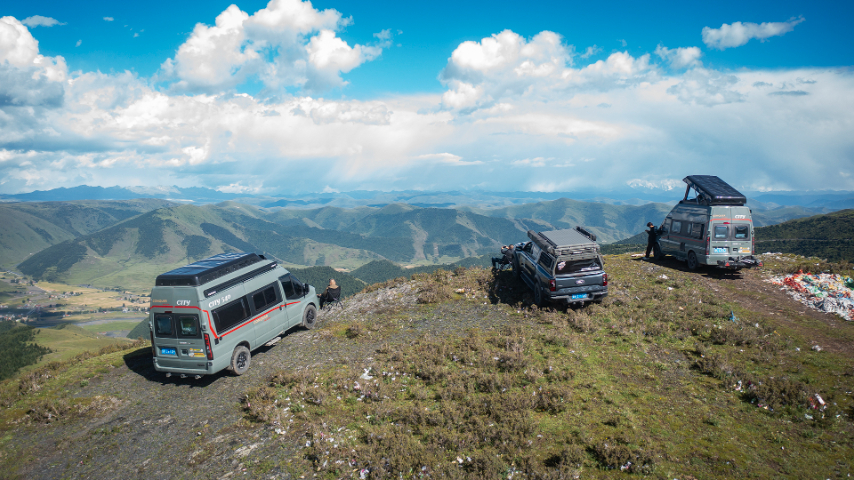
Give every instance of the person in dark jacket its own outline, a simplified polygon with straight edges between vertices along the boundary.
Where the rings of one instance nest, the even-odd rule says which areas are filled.
[[[337,301],[340,297],[341,289],[336,283],[335,279],[330,279],[329,283],[326,289],[323,293],[316,295],[319,299],[320,303],[320,308],[323,308],[324,303],[328,303]]]
[[[511,244],[512,245],[506,245],[502,247],[501,251],[503,255],[502,257],[492,257],[492,263],[493,269],[496,269],[498,265],[507,265],[512,264],[515,249],[515,245]]]
[[[659,257],[660,247],[658,244],[658,237],[659,231],[652,222],[648,222],[647,227],[646,233],[648,234],[648,241],[646,250],[644,258],[649,258],[651,251],[653,254],[653,258]]]

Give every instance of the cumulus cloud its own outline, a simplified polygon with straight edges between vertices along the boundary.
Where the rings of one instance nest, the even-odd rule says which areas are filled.
[[[677,96],[682,102],[700,105],[711,106],[744,101],[745,95],[733,87],[738,83],[738,77],[731,74],[725,74],[712,70],[697,68],[686,73],[679,83],[668,88],[667,93]]]
[[[735,22],[731,24],[724,24],[718,29],[704,27],[702,31],[703,42],[709,47],[721,50],[745,45],[748,41],[755,38],[764,41],[770,37],[783,35],[793,30],[795,26],[804,21],[804,17],[793,18],[786,22],[767,22],[759,24],[748,22]]]
[[[103,20],[109,22],[113,22],[114,20],[114,18],[112,17],[107,16],[103,17]]]
[[[41,26],[46,27],[51,27],[57,25],[66,25],[66,23],[60,22],[54,18],[41,16],[42,15],[33,15],[35,16],[28,17],[21,21],[22,24],[32,28]]]
[[[577,88],[601,89],[637,81],[650,70],[649,54],[636,58],[625,52],[614,52],[608,58],[580,68],[573,68],[575,51],[573,46],[564,44],[561,35],[548,31],[543,31],[528,40],[512,31],[506,30],[478,41],[465,41],[457,47],[440,75],[440,80],[448,88],[443,95],[443,105],[447,108],[466,112],[493,107],[503,99],[510,98],[548,96],[551,92]]]
[[[316,10],[309,1],[289,0],[271,0],[267,6],[251,15],[232,5],[218,15],[213,26],[200,23],[196,25],[190,37],[179,48],[174,57],[167,60],[160,66],[165,78],[174,78],[179,81],[172,87],[178,90],[197,92],[216,92],[230,89],[251,77],[257,78],[271,91],[297,86],[309,91],[321,91],[347,84],[340,75],[379,56],[392,37],[387,30],[377,33],[377,45],[349,45],[337,36],[336,31],[352,22],[333,9]]]
[[[702,53],[698,47],[681,47],[674,49],[669,49],[659,44],[654,53],[668,62],[672,68],[679,69],[683,68],[700,66],[703,64],[700,60]]]
[[[0,107],[56,107],[62,104],[63,96],[63,86],[59,83],[66,79],[67,69],[64,58],[60,56],[46,57],[39,53],[38,43],[23,24],[14,17],[8,16],[0,18]],[[25,116],[30,116],[34,112],[14,110]],[[13,119],[0,119],[9,121]]]

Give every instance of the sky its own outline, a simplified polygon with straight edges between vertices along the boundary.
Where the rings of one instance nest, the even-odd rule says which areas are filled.
[[[745,191],[854,189],[854,55],[849,34],[854,5],[848,2],[718,2],[688,6],[683,2],[507,2],[273,1],[19,2],[0,0],[0,192],[9,194],[80,185],[150,187],[170,185],[208,187],[231,193],[284,194],[362,190],[441,190],[584,192],[664,191],[683,188],[682,177],[694,174],[716,175]]]

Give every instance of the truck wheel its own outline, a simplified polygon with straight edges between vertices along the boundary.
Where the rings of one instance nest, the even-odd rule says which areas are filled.
[[[305,328],[310,330],[315,328],[316,324],[316,308],[310,304],[305,308],[301,325]]]
[[[237,376],[244,374],[249,368],[251,360],[251,355],[249,349],[243,345],[238,345],[234,350],[231,359],[230,368]]]
[[[696,255],[693,251],[689,251],[687,258],[687,265],[689,270],[695,270],[698,268],[699,264]]]
[[[512,263],[513,274],[514,278],[519,279],[520,277],[520,272],[518,259],[514,257]]]
[[[534,290],[534,302],[537,306],[541,308],[545,305],[543,297],[542,289],[539,285],[537,285]]]

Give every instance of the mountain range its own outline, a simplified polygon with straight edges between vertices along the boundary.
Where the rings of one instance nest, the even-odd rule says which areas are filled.
[[[642,231],[647,220],[658,224],[670,209],[667,204],[621,205],[561,199],[493,208],[470,206],[455,208],[420,207],[397,202],[375,207],[265,208],[231,201],[204,205],[183,204],[161,199],[53,202],[13,202],[0,204],[0,222],[11,227],[0,232],[1,267],[18,269],[30,276],[73,284],[147,288],[157,274],[217,253],[235,251],[261,252],[292,268],[327,266],[350,271],[381,259],[400,265],[423,266],[455,263],[465,259],[496,253],[503,244],[525,240],[527,230],[545,231],[584,225],[597,235],[601,244],[619,241]],[[757,226],[812,214],[805,207],[785,207],[753,213]]]

